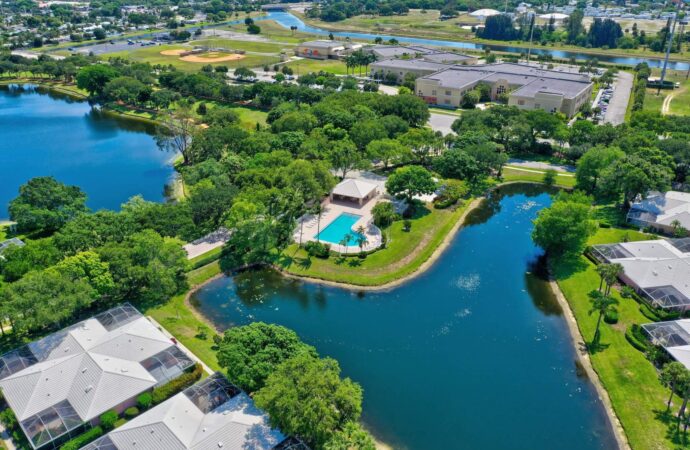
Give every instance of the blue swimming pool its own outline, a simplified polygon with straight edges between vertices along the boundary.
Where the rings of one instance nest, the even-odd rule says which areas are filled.
[[[318,240],[333,244],[339,244],[346,234],[351,234],[347,245],[352,246],[357,245],[357,234],[352,229],[353,225],[363,216],[347,213],[342,213],[318,234]]]

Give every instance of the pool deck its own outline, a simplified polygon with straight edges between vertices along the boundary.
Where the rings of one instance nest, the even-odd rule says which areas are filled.
[[[375,204],[383,199],[380,195],[361,205],[352,202],[334,201],[327,199],[322,202],[323,211],[319,225],[316,215],[312,214],[308,214],[301,217],[295,230],[293,235],[295,243],[302,243],[310,241],[316,241],[316,235],[334,221],[339,216],[344,213],[359,215],[361,218],[353,225],[352,230],[354,232],[359,227],[363,225],[368,242],[363,246],[362,250],[367,251],[373,250],[381,246],[382,242],[381,230],[373,224],[373,216],[371,211]],[[331,246],[331,250],[340,253],[354,254],[360,252],[359,245],[343,246],[339,244],[328,242]]]

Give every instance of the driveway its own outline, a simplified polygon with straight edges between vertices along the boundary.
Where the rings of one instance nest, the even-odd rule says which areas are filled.
[[[624,122],[630,96],[633,85],[633,74],[629,73],[630,72],[619,71],[614,86],[614,91],[604,118],[603,122],[612,124],[613,125],[618,125]]]
[[[451,128],[451,126],[458,117],[457,115],[444,114],[440,113],[436,113],[432,112],[429,119],[428,124],[434,131],[440,131],[444,135],[450,134],[454,134]]]

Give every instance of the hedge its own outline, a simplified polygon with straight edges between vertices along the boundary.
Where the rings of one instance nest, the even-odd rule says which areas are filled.
[[[611,311],[607,311],[604,317],[604,321],[608,324],[616,324],[618,321],[618,312],[614,310],[609,310]]]
[[[648,346],[646,342],[646,338],[642,334],[641,336],[642,331],[638,324],[633,324],[626,329],[625,336],[629,343],[635,348],[640,351],[644,353],[648,350]]]
[[[190,386],[200,379],[203,372],[202,366],[197,363],[192,370],[184,373],[178,377],[163,385],[153,390],[151,394],[152,398],[152,403],[155,405],[160,403],[171,397],[181,391]]]
[[[61,446],[61,450],[78,450],[82,447],[88,444],[96,439],[100,437],[104,434],[104,430],[100,426],[96,426],[85,432],[73,439],[67,442]]]

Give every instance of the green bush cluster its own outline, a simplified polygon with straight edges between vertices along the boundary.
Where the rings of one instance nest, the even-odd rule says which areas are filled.
[[[201,365],[197,363],[192,370],[184,373],[177,378],[153,390],[151,395],[153,404],[156,405],[162,402],[193,384],[200,379],[203,371]]]
[[[645,98],[648,78],[651,73],[648,66],[646,64],[640,65],[635,69],[637,73],[632,95],[633,101],[632,107],[632,111],[638,111],[643,109]]]
[[[61,446],[61,450],[78,450],[96,439],[104,435],[105,433],[104,429],[100,426],[96,426],[67,442]]]
[[[618,312],[615,310],[608,310],[604,316],[604,321],[609,324],[616,324],[618,321]]]
[[[319,242],[310,241],[304,244],[305,249],[309,255],[314,257],[326,259],[330,256],[330,245]]]
[[[104,430],[108,431],[114,428],[115,424],[119,417],[119,414],[114,410],[110,410],[103,413],[100,417],[100,425]]]
[[[152,404],[152,397],[151,393],[147,392],[144,392],[137,397],[137,405],[139,409],[144,410],[148,409]]]
[[[128,407],[124,412],[124,414],[125,418],[130,419],[138,415],[140,411],[139,410],[137,407]]]

